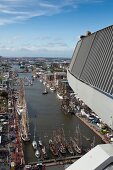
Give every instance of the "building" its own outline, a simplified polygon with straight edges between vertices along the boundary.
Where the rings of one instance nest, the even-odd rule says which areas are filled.
[[[86,154],[82,157],[76,162],[66,169],[67,170],[113,170],[113,144],[102,144],[97,146],[91,150]]]
[[[113,25],[98,31],[87,36],[83,36],[83,38],[78,42],[74,51],[73,55],[67,75],[68,79],[70,85],[74,91],[98,116],[101,117],[102,121],[106,123],[112,130],[113,128],[113,51]]]
[[[72,59],[67,73],[67,77],[70,85],[73,90],[78,96],[80,98],[84,101],[84,103],[90,107],[102,120],[105,123],[112,129],[113,129],[113,25],[108,27],[91,34],[92,33],[85,35],[87,36],[81,36],[81,40],[79,41],[78,42],[74,51]],[[112,170],[113,168],[113,144],[105,144],[103,145],[99,145],[90,151],[80,159],[66,169],[67,170]]]
[[[66,78],[66,72],[55,72],[54,75],[54,80],[55,86],[59,86],[58,85],[59,80],[62,80]]]

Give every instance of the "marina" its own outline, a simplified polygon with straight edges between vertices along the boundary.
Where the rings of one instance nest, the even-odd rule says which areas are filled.
[[[72,164],[74,162],[94,147],[99,144],[105,143],[109,143],[112,139],[112,135],[110,130],[100,119],[72,90],[69,86],[64,74],[65,73],[58,73],[55,79],[56,83],[53,80],[53,74],[48,73],[40,74],[40,76],[32,75],[33,74],[28,72],[26,73],[17,73],[15,78],[14,85],[14,89],[10,89],[10,93],[8,93],[8,107],[11,118],[8,119],[11,126],[7,132],[9,136],[7,140],[11,140],[7,147],[8,151],[2,150],[3,154],[5,153],[11,160],[11,168],[15,167],[16,169],[24,167],[25,170],[30,169],[35,169],[39,168],[49,170],[53,167],[57,169],[61,168],[63,170],[68,164]],[[8,124],[3,115],[3,120],[1,117],[1,121],[4,125]],[[14,134],[10,131],[14,128]]]
[[[75,130],[78,125],[79,125],[80,129],[80,131],[84,131],[86,138],[90,138],[92,141],[92,139],[95,134],[91,133],[90,129],[85,126],[85,132],[84,129],[84,124],[82,124],[76,116],[66,115],[61,111],[60,106],[60,100],[57,99],[57,94],[50,91],[49,92],[47,96],[43,96],[42,93],[44,86],[40,81],[36,79],[33,83],[33,86],[25,86],[25,92],[28,110],[29,122],[30,132],[31,136],[30,137],[32,142],[33,140],[33,133],[35,133],[31,130],[34,129],[34,122],[36,118],[36,139],[37,143],[40,139],[44,145],[45,149],[44,147],[44,153],[46,148],[47,157],[44,158],[42,155],[42,147],[41,149],[38,145],[38,149],[41,154],[40,159],[44,161],[43,162],[47,160],[48,161],[55,158],[56,159],[54,160],[68,157],[68,159],[73,155],[78,155],[91,147],[90,144],[91,141],[85,140],[83,144],[84,137],[81,137],[81,146],[83,150],[81,153],[81,149],[78,149],[78,153],[76,153],[78,147],[77,146],[74,137],[76,136],[76,132]],[[35,152],[32,146],[32,143],[28,142],[30,143],[23,143],[25,159],[26,164],[37,161],[37,157],[35,156]],[[101,138],[98,138],[98,136],[96,136],[95,145],[102,142]],[[28,154],[27,150],[30,150],[30,155]],[[61,132],[60,129],[64,129]],[[55,123],[53,120],[56,119]],[[32,106],[31,108],[31,104],[32,102]],[[53,113],[54,110],[54,115]],[[67,126],[68,123],[68,128]],[[61,137],[62,134],[62,139]]]
[[[51,87],[51,82],[47,82],[42,79],[38,78],[34,78],[31,73],[19,73],[16,79],[15,84],[15,90],[12,90],[12,102],[11,99],[8,102],[10,112],[12,105],[14,112],[11,113],[14,118],[15,116],[14,123],[11,118],[11,126],[15,126],[15,132],[18,131],[15,136],[16,138],[16,143],[11,145],[13,150],[16,146],[15,154],[11,153],[11,166],[13,167],[26,167],[23,169],[35,169],[40,166],[46,169],[53,166],[57,167],[61,166],[65,166],[72,163],[78,159],[95,146],[100,143],[108,143],[109,141],[105,139],[104,135],[101,135],[95,127],[98,127],[92,123],[100,119],[93,114],[94,113],[90,114],[90,108],[84,105],[84,103],[71,92],[69,97],[68,91],[64,89],[67,85],[67,81],[63,79],[64,87],[63,87],[61,81],[59,91],[56,85],[56,91],[49,89],[55,87],[52,85]],[[24,80],[29,81],[27,86],[24,81]],[[29,84],[32,80],[32,86]],[[62,107],[66,107],[63,111]],[[62,96],[62,101],[61,99],[59,96]]]

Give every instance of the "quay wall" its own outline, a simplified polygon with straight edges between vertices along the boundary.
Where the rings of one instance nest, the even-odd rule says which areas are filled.
[[[105,138],[105,136],[101,134],[97,128],[92,124],[88,122],[88,120],[82,117],[77,114],[76,113],[76,117],[80,120],[87,126],[96,134],[101,138],[103,142],[107,144],[108,143],[110,142]]]

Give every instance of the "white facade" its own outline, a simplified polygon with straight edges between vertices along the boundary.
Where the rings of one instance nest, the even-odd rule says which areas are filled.
[[[67,76],[69,84],[76,94],[83,100],[86,105],[87,105],[100,117],[104,123],[106,123],[109,127],[113,129],[113,99],[103,94],[92,87],[84,83],[77,79],[72,75],[68,72],[67,71]]]
[[[67,168],[66,170],[102,170],[108,166],[112,163],[113,163],[113,144],[102,144],[97,146],[91,150],[81,158]],[[111,170],[110,168],[109,170]]]

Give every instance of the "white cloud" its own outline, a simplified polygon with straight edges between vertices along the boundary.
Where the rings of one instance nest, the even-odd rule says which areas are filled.
[[[13,23],[24,21],[34,17],[42,16],[47,15],[51,15],[59,13],[63,10],[64,11],[68,9],[65,7],[69,7],[71,9],[75,8],[78,5],[82,3],[91,3],[91,2],[95,3],[102,2],[101,0],[61,0],[57,1],[51,0],[51,2],[48,0],[0,0],[0,25],[4,25],[8,24]]]
[[[22,46],[22,44],[16,47],[14,41],[20,38],[21,37],[16,37],[16,36],[11,39],[13,40],[8,40],[10,41],[6,43],[8,44],[2,45],[4,44],[0,44],[0,50],[3,51],[13,52],[22,51],[27,52],[25,51],[29,52],[27,51],[34,53],[38,53],[40,51],[44,51],[42,50],[46,51],[45,50],[50,52],[59,51],[69,51],[67,50],[71,49],[66,43],[60,42],[54,42],[56,43],[52,42],[38,45],[37,44],[33,45],[34,44],[27,42],[25,45],[25,42]]]

